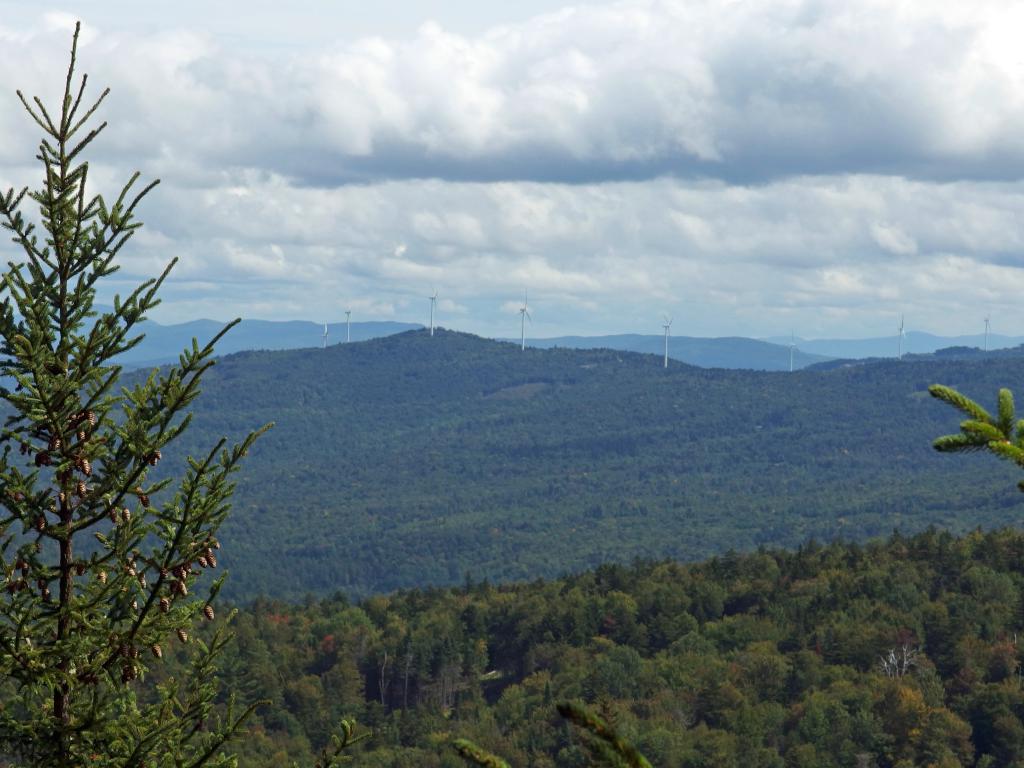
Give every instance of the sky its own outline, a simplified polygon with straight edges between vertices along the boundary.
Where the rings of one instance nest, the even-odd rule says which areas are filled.
[[[162,181],[139,210],[146,225],[121,256],[122,271],[102,299],[158,272],[173,256],[181,259],[153,316],[162,323],[207,318],[342,320],[428,321],[429,295],[437,290],[439,325],[491,336],[516,336],[524,293],[528,291],[533,336],[659,333],[666,313],[675,335],[853,337],[894,334],[901,313],[908,329],[954,335],[980,332],[987,314],[996,333],[1017,334],[1024,322],[1024,49],[1024,3],[983,0],[624,0],[601,2],[438,0],[295,0],[289,2],[86,0],[61,4],[0,0],[0,187],[38,185],[37,128],[19,106],[16,87],[51,104],[60,96],[74,20],[84,22],[78,61],[93,94],[112,88],[98,115],[109,123],[89,155],[92,190],[113,198],[133,170]],[[17,258],[13,245],[2,243],[0,259]]]

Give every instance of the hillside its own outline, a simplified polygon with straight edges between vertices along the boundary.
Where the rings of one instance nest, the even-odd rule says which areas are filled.
[[[935,436],[956,430],[956,415],[926,395],[927,384],[941,381],[990,403],[999,385],[1022,380],[1022,359],[886,363],[828,372],[766,373],[701,369],[679,365],[664,371],[657,357],[607,351],[517,349],[513,346],[441,330],[435,338],[417,331],[323,350],[242,353],[226,357],[210,372],[185,449],[195,451],[272,419],[278,424],[254,449],[240,478],[235,510],[224,533],[230,593],[237,598],[262,593],[291,597],[342,590],[358,595],[417,585],[461,582],[464,576],[505,580],[549,576],[640,556],[689,559],[766,544],[796,545],[812,536],[861,538],[936,524],[956,530],[1021,521],[1024,508],[1013,468],[982,457],[937,456],[929,446]]]
[[[876,358],[894,358],[898,350],[898,340],[894,329],[893,334],[881,337],[858,339],[804,339],[797,337],[796,342],[798,347],[806,352],[836,358],[853,359]],[[907,331],[902,345],[904,353],[927,354],[951,347],[975,347],[982,350],[986,342],[984,334],[975,334],[959,336],[942,336],[920,331]],[[1024,344],[1024,337],[990,333],[987,340],[989,350],[1003,349]],[[763,341],[779,344],[789,344],[789,337],[769,337]]]
[[[956,346],[942,348],[930,353],[907,353],[902,357],[902,362],[949,361],[969,361],[980,364],[987,360],[1020,358],[1024,357],[1024,345],[1013,346],[985,351],[978,347]],[[835,358],[807,366],[808,370],[825,371],[864,365],[871,365],[892,361],[892,358],[867,357],[869,358]]]
[[[504,586],[482,584],[374,597],[354,606],[338,598],[302,606],[261,601],[242,611],[236,624],[237,642],[226,663],[230,685],[280,705],[260,711],[239,755],[245,767],[309,764],[340,717],[355,717],[376,735],[358,749],[357,766],[455,767],[450,739],[466,736],[518,766],[589,766],[581,744],[554,714],[555,702],[580,698],[611,721],[659,768],[875,768],[1019,766],[1024,758],[1024,695],[1020,683],[1024,538],[1018,531],[952,537],[935,531],[863,545],[805,545],[794,551],[763,551],[693,564],[643,563],[627,567],[607,565],[572,577]],[[905,648],[912,663],[887,674],[879,660]]]
[[[682,336],[669,336],[669,358],[700,367],[776,371],[788,371],[790,367],[789,341],[776,343],[741,337],[704,338]],[[543,349],[561,347],[573,349],[607,349],[664,355],[664,336],[658,335],[625,334],[606,336],[569,336],[540,339],[527,339],[526,345]],[[798,347],[793,354],[793,368],[798,369],[828,360],[826,356],[808,353]]]

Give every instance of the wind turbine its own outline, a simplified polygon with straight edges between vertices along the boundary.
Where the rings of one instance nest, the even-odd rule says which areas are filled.
[[[519,310],[521,317],[521,350],[525,351],[525,324],[528,319],[533,322],[528,310],[528,304],[527,291],[524,289],[524,304]]]
[[[351,341],[350,333],[350,329],[351,309],[345,310],[346,320],[346,343]]]
[[[986,315],[984,319],[985,328],[984,345],[984,351],[987,352],[988,348],[988,339],[990,327],[990,316]]]
[[[434,319],[435,307],[438,295],[436,288],[433,295],[429,297],[430,301],[430,336],[434,336]]]
[[[794,361],[795,339],[795,333],[791,331],[791,342],[789,346],[789,369],[791,373],[794,371]]]
[[[327,349],[326,348],[328,343],[328,326],[326,322],[324,324],[322,339],[323,343],[323,348]]]
[[[663,367],[667,369],[669,357],[668,355],[669,337],[670,329],[672,322],[672,318],[670,318],[666,315],[663,315],[664,343],[664,360]]]
[[[902,360],[903,348],[903,342],[905,334],[904,329],[904,317],[901,312],[898,330],[898,359]]]

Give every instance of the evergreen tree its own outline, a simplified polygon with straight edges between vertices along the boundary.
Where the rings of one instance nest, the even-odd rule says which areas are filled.
[[[22,258],[3,275],[0,315],[0,394],[10,414],[0,434],[0,565],[6,589],[0,592],[0,672],[10,688],[0,706],[0,750],[27,766],[223,766],[235,763],[222,749],[247,716],[231,703],[216,707],[215,659],[228,640],[222,626],[204,643],[194,636],[193,625],[202,617],[214,621],[213,599],[222,580],[215,581],[203,599],[192,596],[201,571],[217,567],[217,531],[229,510],[233,473],[257,432],[229,451],[222,441],[205,456],[190,459],[176,491],[164,490],[173,480],[148,478],[166,446],[190,424],[187,410],[211,361],[213,344],[184,351],[179,364],[122,389],[114,358],[140,341],[135,328],[158,302],[156,294],[174,263],[103,313],[93,309],[97,283],[116,271],[115,257],[140,227],[135,208],[157,181],[138,189],[136,172],[112,204],[87,192],[89,164],[81,157],[106,124],[89,127],[108,89],[88,108],[83,100],[87,78],[75,79],[76,27],[62,103],[55,112],[17,92],[24,107],[44,133],[38,152],[45,176],[41,190],[0,193],[0,222],[12,233]],[[172,643],[189,644],[193,650],[179,675],[157,669]],[[38,204],[39,219],[30,221],[19,209],[26,200]]]
[[[930,394],[964,413],[968,418],[960,423],[960,434],[943,436],[934,440],[933,447],[940,452],[965,452],[987,450],[998,457],[1013,462],[1024,469],[1024,419],[1018,420],[1015,414],[1015,406],[1012,392],[1005,388],[1000,389],[997,397],[998,413],[994,416],[979,404],[952,388],[936,384],[929,388]],[[1024,481],[1020,481],[1017,486],[1024,492]]]

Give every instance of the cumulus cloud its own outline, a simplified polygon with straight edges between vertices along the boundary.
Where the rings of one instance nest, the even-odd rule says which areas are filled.
[[[158,317],[340,317],[348,306],[360,315],[425,321],[430,292],[441,291],[439,312],[467,330],[514,336],[524,288],[537,312],[534,332],[658,330],[662,311],[674,314],[679,333],[774,333],[799,324],[802,333],[872,332],[874,318],[904,310],[917,326],[955,332],[959,316],[990,309],[1004,322],[1024,319],[1017,307],[1024,257],[1024,70],[1012,31],[1024,23],[1024,10],[1001,2],[923,3],[874,0],[783,0],[724,4],[710,0],[623,0],[573,7],[467,37],[430,23],[406,38],[372,37],[318,49],[260,53],[187,23],[145,34],[96,23],[83,38],[80,60],[94,81],[114,87],[102,116],[112,125],[97,143],[91,179],[107,195],[136,167],[165,180],[142,209],[147,226],[124,254],[123,288],[182,256]],[[34,25],[0,28],[0,84],[52,99],[63,80],[55,63],[67,46],[68,16],[42,13]],[[38,138],[13,99],[0,96],[0,185],[23,183],[38,173],[26,163]]]
[[[745,182],[808,174],[891,173],[922,178],[1019,178],[1024,170],[1024,73],[1013,31],[1024,25],[1024,7],[997,1],[924,3],[881,0],[768,0],[724,5],[716,0],[624,0],[573,7],[467,38],[429,22],[407,39],[368,38],[288,56],[244,53],[197,29],[182,28],[144,35],[90,28],[82,43],[90,69],[119,94],[113,117],[129,127],[111,149],[144,157],[151,167],[209,182],[222,168],[254,168],[320,187],[369,180],[433,177],[457,180],[533,180],[576,183],[651,178],[668,174]],[[48,13],[37,29],[5,41],[0,61],[6,79],[35,86],[44,71],[51,82],[53,56],[71,20],[66,14]]]
[[[250,195],[212,194],[210,204],[195,206],[190,190],[165,189],[147,217],[148,225],[126,259],[128,274],[149,275],[169,248],[165,229],[174,230],[174,250],[183,256],[179,278],[222,285],[225,297],[280,295],[282,303],[273,316],[320,307],[338,310],[355,300],[420,315],[434,289],[441,293],[440,310],[469,329],[501,335],[525,288],[551,333],[575,324],[607,331],[628,330],[672,310],[682,323],[718,323],[704,332],[756,332],[787,326],[796,315],[811,316],[825,333],[860,313],[862,318],[903,308],[918,321],[955,331],[949,302],[993,304],[1015,314],[1024,226],[1017,214],[1024,202],[1021,185],[991,182],[934,183],[879,176],[837,178],[800,177],[752,187],[670,180],[587,185],[523,183],[484,184],[418,180],[324,190],[291,186],[278,177],[250,181]],[[476,222],[473,239],[459,240],[448,227],[423,228],[423,220]],[[986,237],[980,237],[977,220],[987,222]]]
[[[871,232],[876,243],[883,249],[895,255],[909,255],[917,252],[917,243],[898,226],[880,222],[871,225]]]

